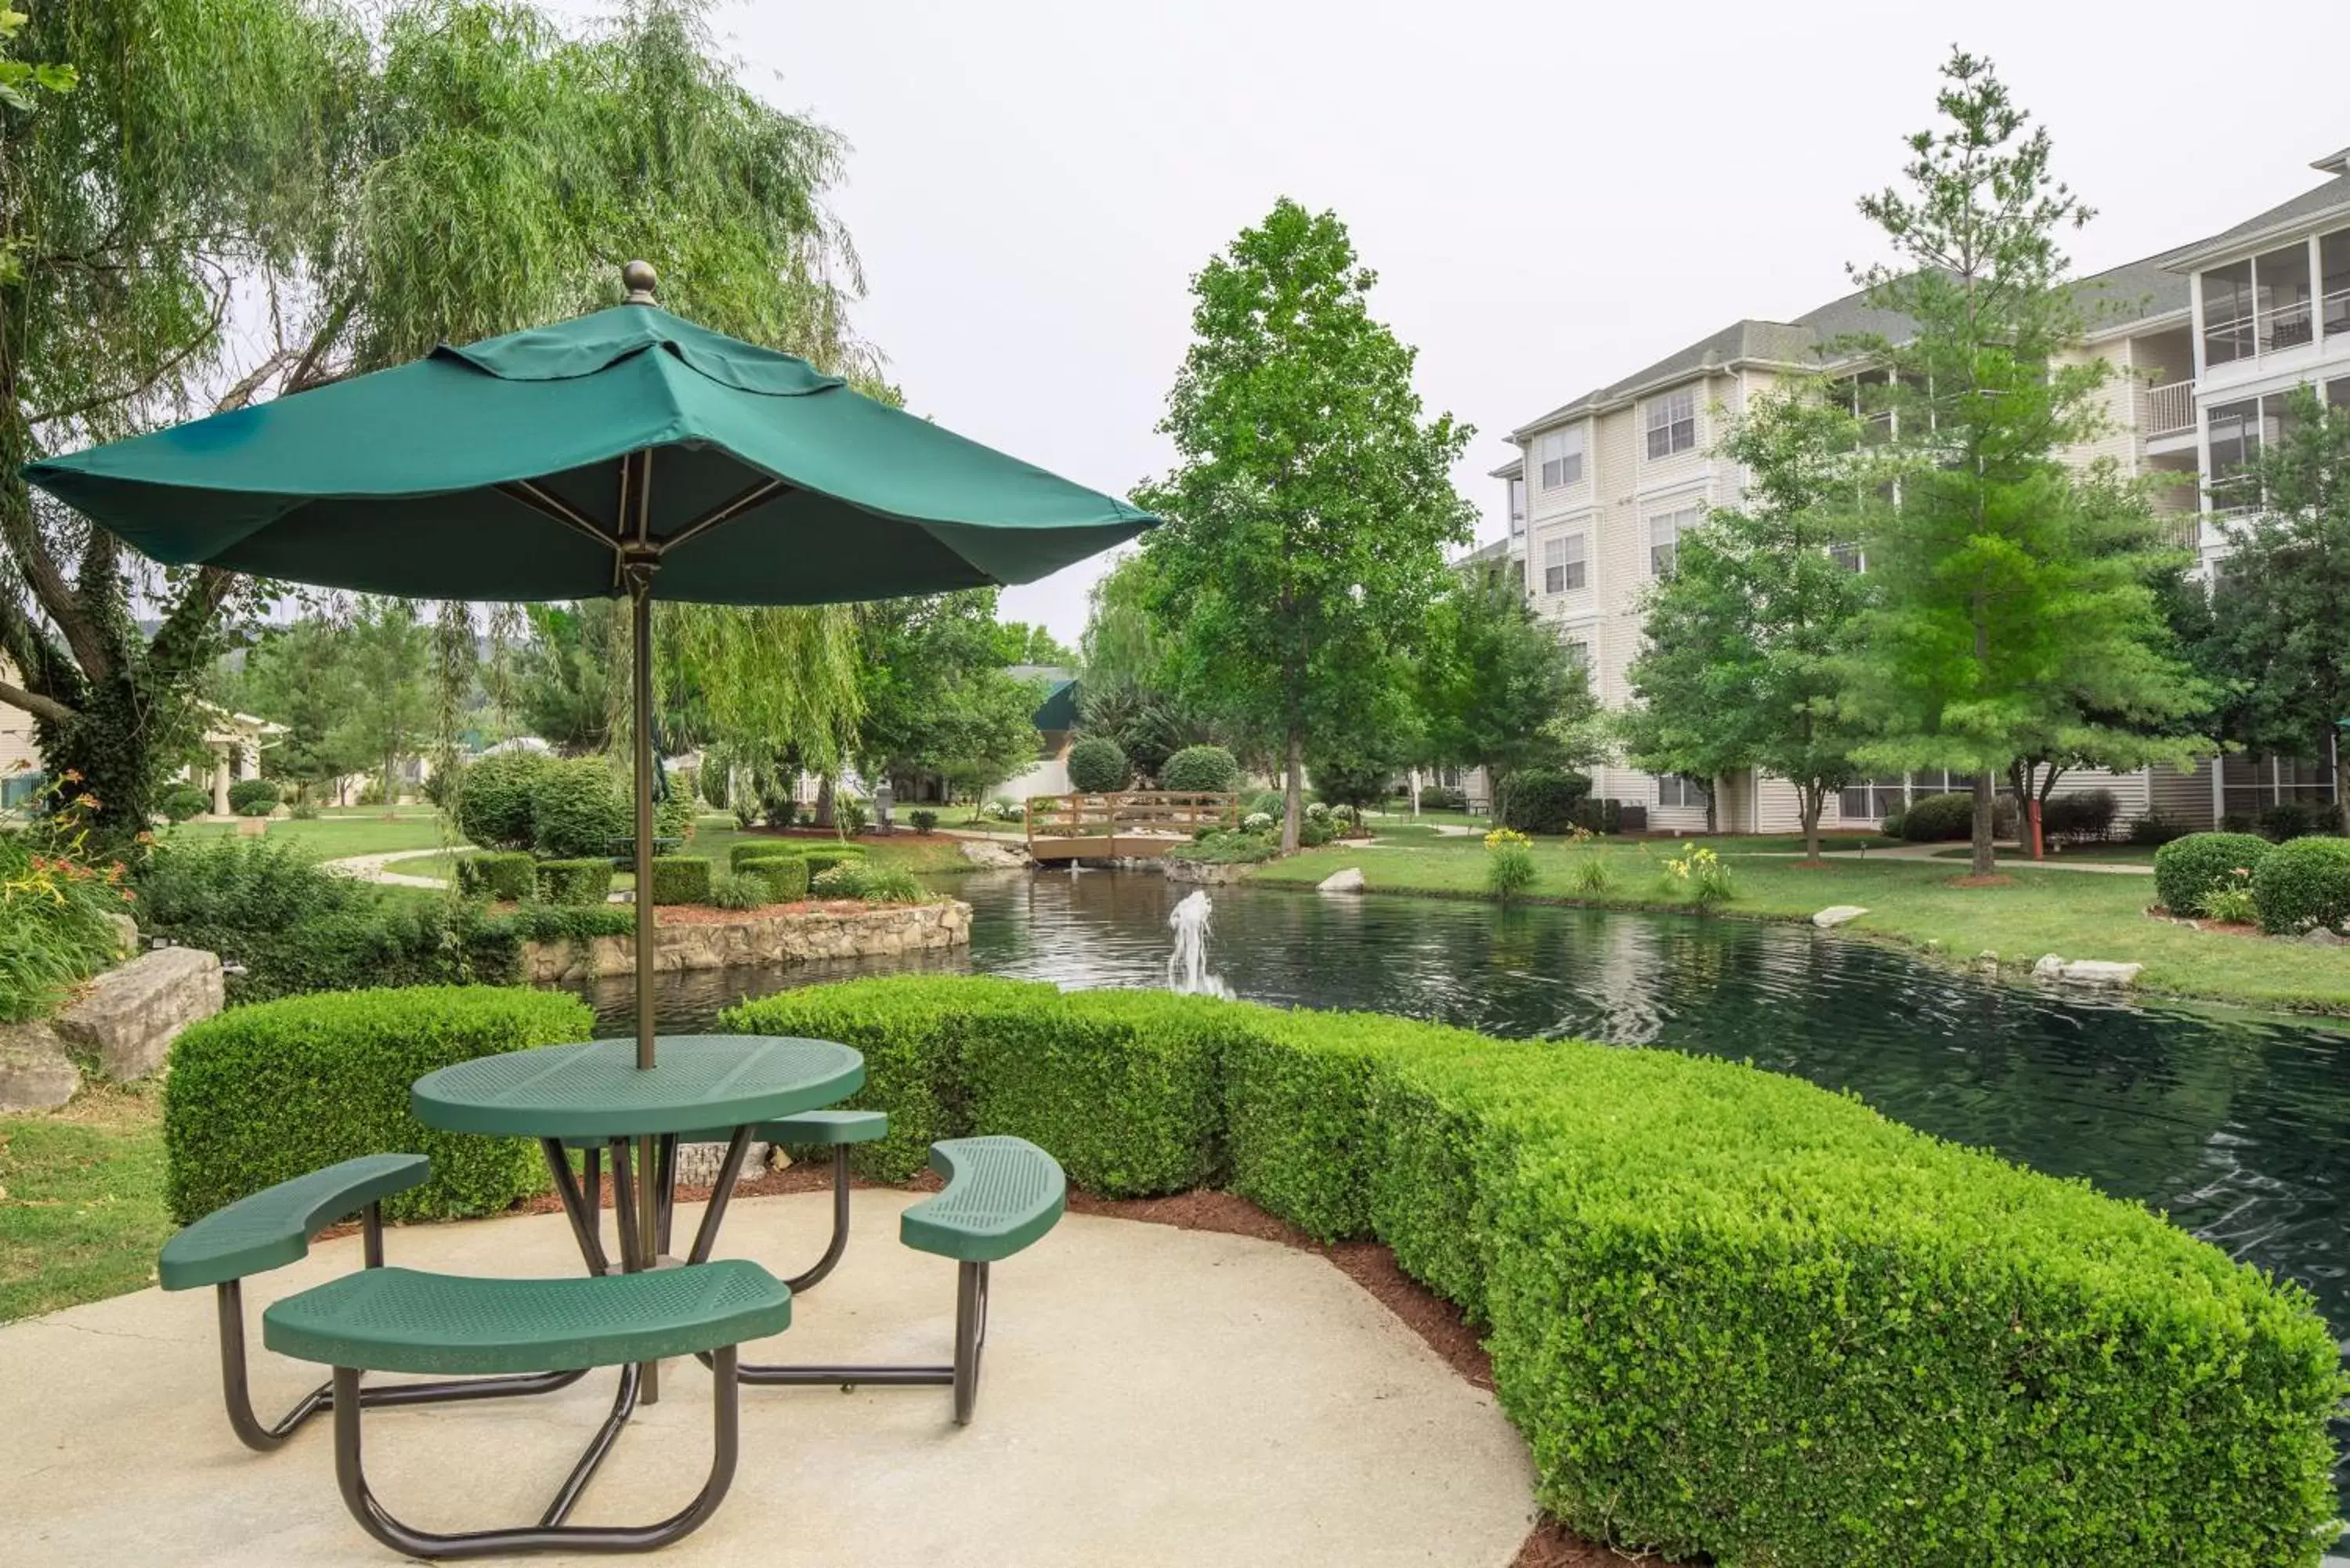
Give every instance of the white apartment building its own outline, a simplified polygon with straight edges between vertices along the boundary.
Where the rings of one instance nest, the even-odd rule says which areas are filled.
[[[2350,404],[2350,148],[2313,165],[2332,178],[2306,193],[2201,242],[2084,280],[2082,299],[2093,325],[2081,351],[2110,360],[2106,432],[2078,455],[2113,457],[2130,473],[2176,472],[2178,482],[2156,493],[2158,508],[2178,513],[2182,542],[2198,547],[2205,571],[2228,552],[2230,516],[2248,501],[2232,475],[2280,431],[2285,392],[2313,383],[2337,403]],[[1560,406],[1511,432],[1517,455],[1492,472],[1508,488],[1510,531],[1503,545],[1523,563],[1528,597],[1586,661],[1599,699],[1616,707],[1631,700],[1626,673],[1640,645],[1642,594],[1672,566],[1679,535],[1742,495],[1744,474],[1714,451],[1751,398],[1787,377],[1829,369],[1830,344],[1856,332],[1898,340],[1912,324],[1855,293],[1789,322],[1744,319],[1618,380]],[[2126,817],[2155,811],[2196,827],[2280,800],[2331,800],[2332,770],[2324,759],[2232,756],[2187,775],[2169,768],[2072,776],[2061,787],[2113,789]],[[1744,776],[1695,782],[1609,765],[1595,770],[1594,794],[1647,806],[1652,828],[1700,830],[1711,804],[1721,831],[1791,832],[1800,826],[1796,793],[1781,780]],[[1870,780],[1828,803],[1825,826],[1872,826],[1909,799],[1966,783],[1939,774]]]

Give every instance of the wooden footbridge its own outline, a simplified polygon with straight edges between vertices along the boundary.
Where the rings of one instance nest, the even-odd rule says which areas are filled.
[[[1177,845],[1191,841],[1201,827],[1236,828],[1240,822],[1236,794],[1139,791],[1037,796],[1027,800],[1025,822],[1028,849],[1038,863],[1158,857]]]

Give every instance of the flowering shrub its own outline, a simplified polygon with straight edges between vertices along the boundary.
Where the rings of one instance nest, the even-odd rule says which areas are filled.
[[[101,803],[81,786],[81,774],[67,769],[26,803],[32,825],[20,831],[0,834],[0,1022],[17,1022],[41,1014],[56,1003],[71,985],[103,968],[116,950],[115,929],[107,917],[133,901],[121,861],[96,857],[89,849],[89,824]],[[141,833],[141,843],[152,842],[152,835]]]
[[[1243,820],[1243,829],[1253,832],[1261,832],[1270,829],[1274,825],[1274,820],[1270,814],[1260,812],[1251,812]]]
[[[1536,869],[1528,836],[1506,827],[1498,827],[1486,834],[1483,842],[1487,852],[1485,881],[1488,891],[1506,903],[1523,895],[1535,881]]]
[[[2249,925],[2257,922],[2258,911],[2251,883],[2252,872],[2250,867],[2230,867],[2227,879],[2205,893],[2199,910],[2206,918],[2221,923]]]
[[[1731,871],[1712,848],[1684,842],[1681,856],[1665,860],[1665,873],[1682,888],[1701,909],[1729,901],[1733,892]]]

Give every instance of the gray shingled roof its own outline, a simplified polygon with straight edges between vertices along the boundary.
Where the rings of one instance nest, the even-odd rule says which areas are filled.
[[[2249,238],[2337,208],[2350,211],[2350,172],[2345,172],[2292,199],[2202,241],[2181,248],[2166,259],[2182,265],[2209,254],[2222,252]],[[2344,154],[2320,161],[2320,166],[2329,165]]]

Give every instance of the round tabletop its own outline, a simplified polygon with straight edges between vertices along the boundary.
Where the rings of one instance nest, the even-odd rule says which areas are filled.
[[[412,1112],[428,1127],[448,1131],[566,1138],[614,1138],[682,1133],[774,1119],[835,1104],[863,1085],[864,1058],[852,1047],[820,1040],[749,1035],[661,1036],[655,1067],[638,1068],[633,1038],[543,1047],[476,1059],[443,1067],[416,1081],[411,1091]]]

